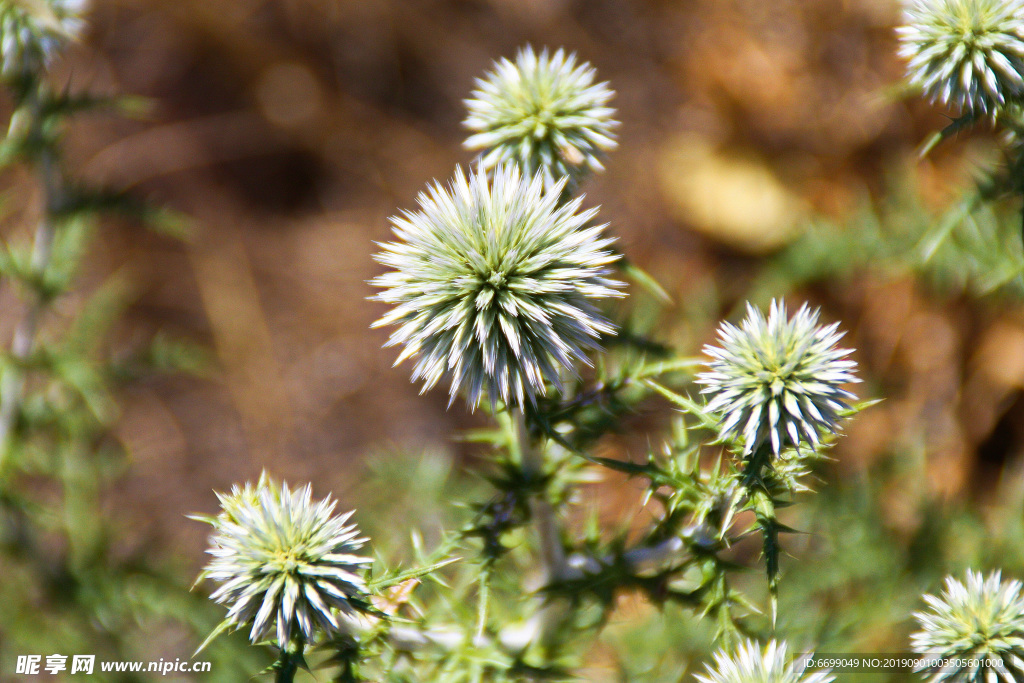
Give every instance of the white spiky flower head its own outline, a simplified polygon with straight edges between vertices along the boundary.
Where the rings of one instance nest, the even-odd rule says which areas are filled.
[[[416,356],[412,381],[424,380],[423,392],[431,388],[446,374],[451,376],[451,401],[462,390],[473,409],[486,396],[493,404],[499,399],[508,405],[522,406],[546,390],[545,381],[560,387],[560,369],[572,370],[576,362],[588,363],[584,352],[597,347],[597,337],[615,331],[594,305],[594,299],[623,296],[616,288],[623,284],[607,278],[608,266],[619,257],[607,249],[613,240],[602,236],[604,226],[588,226],[597,209],[579,212],[581,197],[560,205],[565,179],[546,190],[540,174],[525,179],[515,165],[500,166],[490,179],[481,166],[468,177],[458,167],[448,189],[436,184],[418,196],[419,209],[391,219],[398,241],[385,244],[375,260],[393,270],[370,281],[385,290],[374,298],[395,306],[373,326],[397,325],[387,344],[404,346],[395,364]]]
[[[0,4],[0,78],[15,79],[41,71],[49,60],[68,42],[79,35],[84,25],[82,17],[87,7],[87,0],[3,0]]]
[[[702,393],[709,396],[707,410],[720,416],[719,430],[722,438],[741,440],[746,455],[768,442],[777,457],[786,446],[799,447],[807,442],[817,449],[821,432],[835,433],[841,413],[855,396],[842,387],[846,384],[860,381],[853,373],[857,363],[846,358],[850,351],[835,346],[845,333],[837,332],[838,323],[826,326],[818,326],[819,311],[804,305],[789,319],[784,303],[772,300],[768,316],[748,303],[746,318],[739,327],[725,321],[718,330],[720,346],[706,345],[703,351],[713,358],[708,364],[709,371],[699,374],[697,382],[704,385]]]
[[[476,80],[477,89],[465,103],[469,113],[462,125],[474,132],[464,143],[465,148],[481,151],[481,164],[489,170],[509,161],[520,165],[526,175],[542,172],[549,187],[563,176],[568,176],[572,185],[585,173],[604,170],[600,157],[616,146],[614,131],[618,124],[612,117],[616,111],[606,105],[615,94],[606,83],[595,83],[596,70],[588,63],[577,63],[576,56],[559,49],[552,55],[544,48],[539,54],[529,45],[518,52],[514,62],[506,58],[497,61],[485,78]]]
[[[946,578],[946,587],[940,596],[928,595],[922,597],[931,610],[914,614],[922,629],[911,636],[912,650],[922,655],[918,671],[929,671],[931,682],[970,683],[1018,683],[1024,679],[1024,597],[1020,580],[1002,581],[1000,571],[991,572],[986,579],[980,572],[968,571],[963,582],[952,576]],[[946,666],[930,667],[929,661],[946,661]],[[979,665],[981,660],[989,660],[986,665]]]
[[[256,643],[274,638],[283,651],[293,644],[315,642],[319,634],[333,634],[343,629],[343,617],[355,613],[352,601],[366,592],[361,570],[373,561],[355,553],[367,540],[360,537],[356,526],[347,523],[353,512],[335,516],[336,502],[329,497],[315,502],[311,500],[311,485],[291,490],[285,482],[279,485],[264,474],[256,485],[234,486],[230,494],[217,494],[222,508],[216,517],[195,517],[214,526],[207,552],[214,557],[199,576],[222,584],[211,594],[211,599],[230,608],[223,626],[237,629],[251,624],[250,641]]]
[[[793,663],[787,655],[787,643],[772,641],[762,650],[756,641],[749,640],[740,644],[734,654],[721,649],[714,656],[714,666],[708,664],[706,673],[694,676],[702,683],[828,683],[836,678],[828,669],[808,673]]]
[[[906,26],[898,29],[901,45],[900,54],[909,60],[908,69],[910,81],[921,88],[933,101],[939,100],[966,113],[994,117],[1007,102],[1019,101],[1024,95],[1024,0],[914,0],[906,8]]]

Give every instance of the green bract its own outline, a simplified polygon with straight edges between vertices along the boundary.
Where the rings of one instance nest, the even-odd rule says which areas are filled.
[[[16,78],[39,72],[45,64],[67,41],[75,38],[82,29],[83,23],[81,17],[87,5],[86,0],[3,0],[0,4],[0,76],[6,79]]]
[[[330,635],[342,629],[337,611],[350,615],[354,609],[349,599],[362,595],[366,588],[360,573],[373,560],[354,554],[367,540],[360,537],[355,525],[345,524],[353,512],[338,516],[332,514],[337,503],[329,497],[315,503],[311,501],[311,485],[290,491],[286,483],[279,486],[264,475],[256,486],[234,487],[230,494],[217,494],[223,510],[218,516],[206,519],[214,528],[208,553],[214,557],[200,576],[221,583],[210,599],[230,607],[224,623],[235,628],[252,623],[250,639],[254,644],[276,636],[278,646],[284,651],[294,641],[313,643],[319,630]]]
[[[922,88],[927,96],[968,113],[994,116],[1006,103],[1020,100],[1024,91],[1024,3],[1020,0],[915,0],[906,10],[907,25],[898,29],[901,42],[900,54],[909,60],[908,69],[911,82]]]
[[[436,184],[418,197],[420,209],[392,219],[398,241],[382,245],[377,261],[394,269],[371,282],[385,290],[375,298],[395,306],[374,325],[397,325],[387,344],[404,346],[395,364],[416,356],[412,380],[424,379],[424,392],[447,374],[451,376],[451,400],[462,390],[474,409],[484,397],[520,407],[545,391],[545,381],[560,387],[560,371],[572,369],[576,361],[587,363],[584,351],[597,347],[598,335],[613,333],[613,327],[599,312],[591,300],[624,295],[614,289],[622,284],[604,277],[618,256],[605,249],[613,240],[601,236],[605,226],[586,227],[597,210],[578,212],[581,198],[559,204],[565,178],[546,190],[541,174],[524,179],[516,166],[500,166],[489,180],[482,166],[468,177],[458,168],[448,189]]]
[[[612,118],[615,110],[606,106],[615,93],[604,83],[594,83],[596,72],[588,63],[577,64],[575,55],[558,50],[551,56],[545,48],[538,56],[530,46],[519,51],[514,62],[504,58],[497,62],[486,78],[477,80],[477,89],[466,103],[469,113],[463,125],[475,133],[463,143],[469,149],[482,151],[480,163],[489,170],[509,161],[520,165],[526,175],[542,172],[549,187],[565,175],[573,182],[587,172],[604,170],[599,157],[616,146],[613,130],[619,123]]]
[[[718,329],[721,347],[705,346],[704,351],[714,359],[708,365],[710,371],[699,374],[697,382],[706,386],[701,392],[709,396],[708,410],[721,416],[720,431],[723,438],[742,440],[745,454],[751,453],[768,440],[776,456],[788,445],[799,447],[805,441],[818,448],[820,431],[835,432],[840,412],[848,407],[847,401],[856,397],[841,386],[858,380],[853,373],[857,363],[845,358],[851,351],[835,347],[843,334],[836,331],[838,324],[817,326],[818,313],[804,305],[792,319],[787,318],[785,303],[772,301],[768,318],[748,303],[747,316],[740,328],[726,322]]]
[[[708,665],[706,674],[694,676],[702,683],[828,683],[836,678],[828,670],[806,673],[794,666],[787,656],[787,646],[785,642],[776,643],[773,639],[762,651],[756,642],[750,640],[740,644],[735,653],[731,655],[723,650],[716,653],[714,666]]]
[[[912,649],[923,656],[918,670],[929,671],[931,682],[972,683],[1002,681],[1014,683],[1024,680],[1024,598],[1021,581],[1001,581],[1001,573],[997,571],[984,578],[980,572],[968,571],[963,583],[951,576],[946,578],[946,588],[940,596],[925,595],[923,599],[931,610],[914,614],[923,630],[911,636]],[[957,665],[930,666],[928,660],[953,662]],[[983,659],[991,660],[985,665],[977,665]]]

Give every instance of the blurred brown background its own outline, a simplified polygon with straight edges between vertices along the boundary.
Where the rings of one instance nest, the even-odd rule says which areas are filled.
[[[356,491],[361,460],[369,455],[426,448],[468,453],[452,432],[480,422],[439,390],[420,397],[406,367],[391,368],[396,351],[380,348],[388,333],[368,327],[383,311],[366,282],[381,270],[372,260],[374,241],[389,239],[388,216],[414,206],[415,195],[430,179],[444,179],[473,156],[461,149],[463,100],[492,61],[526,44],[574,50],[616,89],[621,146],[584,189],[630,258],[661,281],[676,301],[658,335],[693,354],[712,336],[711,322],[738,302],[765,253],[785,242],[810,212],[843,217],[865,196],[881,193],[889,170],[912,163],[934,202],[950,199],[966,175],[965,146],[951,145],[921,164],[913,158],[915,146],[946,119],[926,104],[893,96],[903,68],[895,55],[896,0],[373,0],[94,0],[86,40],[65,59],[58,74],[76,89],[143,95],[155,103],[151,117],[140,121],[88,116],[70,133],[71,159],[84,178],[132,190],[191,216],[195,237],[182,243],[116,223],[104,227],[91,277],[124,270],[136,285],[130,325],[140,331],[160,329],[208,344],[220,368],[210,379],[178,377],[134,385],[125,399],[121,435],[132,452],[128,477],[110,501],[145,540],[180,543],[198,565],[205,529],[181,516],[215,507],[212,493],[267,469],[292,481],[313,480],[320,495],[333,491],[347,504],[384,492]],[[913,281],[865,276],[852,288],[807,292],[829,320],[842,319],[870,379],[862,395],[886,395],[888,402],[859,418],[843,448],[844,467],[856,467],[899,438],[920,435],[945,464],[933,485],[958,495],[972,495],[963,486],[1024,378],[1024,326],[1015,312],[991,313],[983,320],[927,296]],[[971,405],[961,403],[962,385],[973,382]],[[704,318],[687,316],[710,300]]]

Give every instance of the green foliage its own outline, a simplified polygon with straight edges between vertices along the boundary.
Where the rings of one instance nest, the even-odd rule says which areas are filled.
[[[137,108],[135,101],[100,98],[53,88],[46,68],[78,28],[81,3],[54,1],[4,3],[0,11],[2,77],[15,106],[7,134],[0,145],[0,167],[21,166],[33,172],[44,197],[31,243],[10,242],[0,249],[0,277],[18,287],[23,306],[10,349],[0,357],[0,572],[5,578],[0,584],[0,672],[14,672],[16,654],[90,652],[100,660],[144,660],[153,657],[151,633],[179,624],[198,637],[215,623],[215,613],[204,599],[187,593],[187,586],[174,562],[148,554],[145,547],[126,554],[117,541],[127,532],[105,508],[104,497],[127,467],[126,457],[112,432],[119,416],[118,393],[125,382],[144,374],[199,366],[201,356],[184,344],[157,337],[150,346],[126,351],[110,344],[129,299],[130,284],[117,273],[91,291],[83,291],[78,274],[98,238],[103,214],[117,213],[159,228],[181,222],[120,192],[83,186],[72,179],[63,162],[62,135],[67,122],[82,111]],[[262,656],[227,642],[207,654],[220,680],[234,680],[261,665]],[[118,674],[117,680],[140,680],[136,674]]]
[[[947,545],[955,534],[936,531],[935,525],[978,523],[927,498],[916,501],[925,509],[909,543],[895,536],[879,512],[883,491],[897,473],[831,485],[821,503],[807,503],[812,473],[823,466],[840,422],[874,402],[847,407],[844,386],[855,379],[845,350],[836,349],[836,326],[816,328],[816,316],[803,308],[792,323],[775,308],[767,320],[752,313],[745,328],[723,327],[723,350],[712,349],[712,372],[701,376],[713,394],[709,405],[693,399],[695,360],[624,322],[590,372],[573,380],[544,377],[554,390],[538,391],[536,402],[492,403],[495,427],[474,432],[467,438],[488,447],[483,490],[462,491],[461,500],[471,499],[454,538],[462,561],[444,572],[446,582],[402,595],[409,610],[374,622],[370,638],[355,629],[328,661],[341,668],[335,680],[561,680],[573,676],[594,649],[631,643],[628,658],[621,649],[616,656],[621,680],[674,680],[695,666],[689,656],[650,656],[652,650],[670,651],[688,636],[702,644],[692,655],[705,656],[712,642],[722,647],[706,680],[798,680],[782,644],[761,651],[747,638],[792,633],[843,652],[869,640],[871,629],[904,623],[937,564],[919,563],[914,552],[928,542],[948,557],[966,557]],[[913,193],[903,191],[864,212],[845,230],[819,222],[774,258],[754,283],[755,298],[816,283],[841,281],[870,270],[887,277],[912,273],[942,292],[1018,295],[1022,281],[1019,217],[1010,207],[1019,191],[1015,148],[1011,146],[1005,163],[941,216],[931,217]],[[592,515],[583,525],[567,523],[581,489],[610,471],[644,483],[642,502],[652,521],[609,531]],[[602,441],[625,430],[627,418],[647,406],[667,400],[678,412],[668,437],[646,436],[654,446],[641,461],[617,460],[594,452]],[[662,616],[641,622],[637,632],[658,631],[653,622],[661,618],[663,641],[615,632],[614,619],[624,600],[655,607]],[[785,568],[784,554],[802,521],[830,542],[802,544],[809,561]],[[458,364],[436,365],[433,380],[453,370],[453,393],[461,390]],[[643,272],[632,276],[657,298],[664,292]],[[808,352],[812,360],[799,380],[790,381],[787,368],[799,367]],[[844,593],[858,580],[869,583],[876,594]],[[478,338],[497,333],[497,323],[485,321]],[[462,230],[450,217],[438,215],[450,231]],[[478,403],[478,390],[469,385],[470,404]],[[753,581],[750,569],[759,565],[762,582]],[[809,674],[810,680],[831,680],[821,672]],[[818,563],[833,570],[809,570]]]
[[[1024,256],[1021,249],[1021,217],[1019,199],[1000,189],[1015,175],[998,170],[987,176],[946,209],[936,214],[925,207],[911,172],[893,181],[883,201],[866,201],[853,217],[842,222],[821,218],[808,223],[800,237],[773,257],[753,284],[754,301],[819,283],[847,284],[858,275],[871,274],[886,280],[912,275],[939,296],[1020,300],[1024,295]]]
[[[61,646],[122,660],[146,658],[145,627],[184,626],[214,664],[213,679],[240,680],[261,672],[285,683],[297,680],[463,683],[576,680],[599,668],[609,681],[664,682],[829,681],[830,673],[797,671],[790,654],[942,649],[960,655],[981,643],[1009,658],[1022,647],[1020,584],[969,572],[966,587],[949,579],[942,598],[933,597],[942,575],[970,568],[1024,573],[1024,488],[1004,485],[984,511],[945,500],[928,490],[925,459],[894,439],[872,470],[852,473],[828,457],[845,421],[875,402],[849,405],[854,363],[836,345],[840,336],[805,306],[791,320],[777,303],[766,317],[751,306],[744,326],[722,325],[722,348],[706,347],[712,360],[693,358],[697,342],[676,349],[658,323],[678,314],[653,276],[620,260],[621,272],[648,293],[607,311],[590,301],[619,294],[605,271],[618,258],[573,194],[576,182],[613,146],[609,88],[563,52],[527,52],[499,63],[470,102],[470,148],[485,150],[476,175],[420,196],[421,211],[394,219],[399,238],[378,259],[394,271],[372,281],[395,308],[379,323],[399,325],[392,338],[429,389],[446,376],[472,407],[490,408],[488,425],[463,435],[480,456],[467,476],[444,454],[388,454],[374,462],[361,488],[372,493],[357,518],[368,544],[329,501],[262,481],[222,496],[205,577],[216,580],[215,605],[187,591],[173,558],[162,567],[142,552],[125,558],[112,551],[122,530],[103,510],[102,497],[128,465],[112,433],[122,384],[151,371],[207,369],[200,352],[163,337],[127,356],[108,343],[131,289],[119,275],[85,294],[77,277],[107,213],[119,213],[181,235],[182,222],[113,190],[81,187],[62,168],[61,133],[70,116],[111,103],[51,90],[41,50],[7,79],[16,108],[0,160],[33,168],[46,198],[32,244],[7,244],[0,255],[0,276],[18,285],[26,307],[10,350],[0,360],[0,619],[5,627],[0,667],[15,654]],[[1024,294],[1020,207],[1022,152],[1017,76],[991,86],[1002,48],[963,61],[942,31],[918,3],[910,15],[931,25],[903,32],[914,77],[925,91],[968,111],[932,140],[944,141],[989,116],[1008,134],[1003,157],[953,206],[933,213],[906,179],[847,221],[816,220],[753,276],[748,298],[760,301],[812,286],[843,287],[863,276],[916,279],[932,294],[1015,304]],[[614,524],[590,492],[633,486],[636,515],[620,509]],[[639,458],[609,457],[608,443],[627,438],[648,444]],[[1016,50],[1020,20],[996,13],[1011,34],[1003,48]],[[944,89],[953,56],[966,81]],[[864,680],[909,681],[905,671],[871,674]],[[1010,5],[943,2],[957,11]],[[84,302],[69,313],[53,314],[74,293]],[[885,512],[895,498],[906,508],[902,517]],[[911,639],[915,610],[924,630]]]

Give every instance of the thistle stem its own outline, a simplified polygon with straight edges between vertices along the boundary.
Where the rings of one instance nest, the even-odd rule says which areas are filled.
[[[567,563],[558,521],[551,505],[546,496],[547,492],[543,490],[531,498],[530,507],[539,538],[540,558],[544,573],[544,584],[549,585],[567,577]],[[523,409],[513,411],[521,465],[524,475],[532,482],[539,482],[543,476],[543,452],[532,442]],[[537,641],[547,650],[559,637],[559,633],[568,613],[567,605],[553,602],[545,599],[536,614]]]
[[[480,586],[478,596],[477,625],[475,636],[475,640],[482,640],[486,634],[488,604],[490,596],[490,568],[485,568],[480,577]]]
[[[672,536],[654,546],[646,546],[634,548],[625,552],[622,557],[634,571],[639,572],[662,564],[669,561],[683,556],[686,550],[683,540],[678,536]]]
[[[9,465],[11,446],[11,434],[23,398],[25,383],[25,374],[22,366],[34,349],[39,323],[46,306],[44,294],[36,289],[23,317],[15,329],[11,346],[11,355],[15,363],[7,368],[0,383],[0,479]],[[58,169],[55,151],[44,142],[39,158],[38,169],[44,193],[44,213],[35,229],[31,259],[31,272],[40,278],[49,265],[57,226],[53,215],[64,199],[63,179]],[[41,101],[40,85],[26,103],[22,111],[32,118],[28,123],[31,128],[29,135],[35,139],[42,140]],[[12,117],[11,126],[12,131],[19,123],[19,112]]]
[[[743,472],[742,483],[745,488],[749,491],[762,482],[761,475],[765,468],[771,461],[773,453],[768,443],[762,443],[751,455],[747,461]]]
[[[290,649],[283,649],[279,658],[275,666],[277,674],[275,679],[276,683],[293,683],[295,675],[298,670],[301,660],[301,651],[295,652]]]
[[[762,551],[764,556],[771,606],[771,622],[774,629],[778,612],[779,558],[780,551],[779,538],[780,526],[777,519],[775,501],[766,489],[761,475],[765,467],[769,466],[773,453],[768,443],[762,443],[747,462],[743,477],[743,483],[749,501],[752,505],[756,521],[762,535]]]
[[[545,571],[545,580],[549,583],[563,577],[565,568],[565,554],[561,539],[558,522],[550,503],[542,493],[531,500],[531,513],[536,525],[539,538],[541,561]],[[533,481],[538,481],[543,475],[543,454],[531,440],[523,409],[514,409],[514,416],[521,466],[524,474]]]

